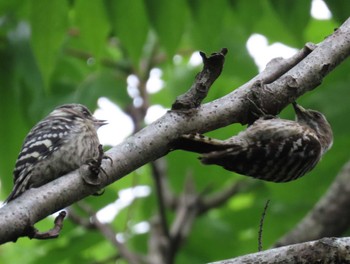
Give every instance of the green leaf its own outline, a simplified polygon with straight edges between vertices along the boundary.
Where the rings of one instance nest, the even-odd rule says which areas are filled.
[[[300,44],[303,44],[303,33],[304,29],[307,25],[310,18],[311,1],[300,0],[286,1],[274,0],[270,0],[270,3],[280,20],[285,26],[286,30],[290,32]]]
[[[337,22],[341,23],[345,22],[345,20],[349,18],[350,2],[350,1],[338,0],[325,0],[326,3],[332,13],[333,16]]]
[[[46,88],[48,88],[50,77],[55,65],[55,62],[58,55],[67,30],[67,19],[68,7],[66,1],[56,0],[45,1],[35,0],[31,0],[31,13],[30,18],[32,33],[31,42],[35,56],[45,84]]]
[[[178,47],[184,32],[185,28],[188,18],[188,10],[185,0],[169,1],[145,0],[148,15],[152,25],[157,33],[159,38],[160,43],[164,46],[169,55],[172,56],[175,52]]]
[[[299,43],[291,33],[286,27],[285,23],[282,23],[280,16],[272,6],[271,2],[267,1],[260,1],[264,7],[261,11],[263,15],[258,18],[260,18],[255,25],[255,33],[259,33],[262,34],[268,38],[270,42],[281,42],[287,45],[294,46],[292,47],[299,45]],[[273,24],[273,30],[271,29]]]
[[[10,27],[7,37],[4,41],[7,45],[0,47],[0,70],[1,74],[0,83],[0,112],[1,120],[6,120],[7,125],[0,128],[0,140],[3,147],[0,151],[0,159],[5,163],[0,166],[0,174],[3,175],[2,182],[7,195],[13,186],[13,180],[12,173],[18,153],[24,138],[30,127],[38,118],[38,112],[35,111],[37,106],[41,104],[38,100],[39,96],[43,102],[43,86],[40,74],[35,64],[35,59],[29,44],[29,25],[24,22],[20,23],[14,24]]]
[[[219,42],[221,34],[217,34],[218,29],[222,28],[224,20],[224,16],[228,8],[227,1],[215,1],[207,0],[201,1],[195,0],[197,1],[188,1],[191,8],[191,16],[193,24],[192,24],[190,36],[190,40],[194,42],[198,47],[198,49],[209,51],[218,49],[220,46]],[[231,26],[234,27],[234,25]]]
[[[109,24],[107,19],[105,7],[103,1],[95,1],[77,0],[74,5],[75,15],[75,21],[79,31],[79,37],[87,50],[94,57],[100,58],[107,41],[107,37],[110,30]]]
[[[114,0],[108,2],[109,6],[110,19],[115,30],[116,35],[123,45],[123,47],[128,53],[128,54],[136,66],[137,65],[143,51],[143,50],[149,29],[149,24],[145,8],[144,2],[140,0],[131,1],[127,0],[123,0],[113,1]]]
[[[86,260],[82,261],[83,257],[88,255],[92,248],[102,243],[105,244],[103,237],[100,233],[94,232],[88,232],[85,230],[71,230],[70,234],[62,233],[62,237],[67,236],[69,237],[69,243],[65,243],[64,245],[58,245],[46,251],[46,254],[42,255],[36,259],[36,263],[86,263]],[[63,251],[65,254],[61,255]]]
[[[14,17],[23,18],[27,19],[28,17],[30,1],[32,0],[14,0],[12,1],[0,1],[0,13],[2,17],[2,23],[1,27],[3,27],[6,23],[5,21],[9,18],[10,20],[14,18]]]
[[[336,22],[333,20],[320,20],[312,19],[308,25],[305,30],[305,36],[307,40],[316,43],[323,41],[325,37],[326,36],[332,33],[337,26]]]
[[[265,14],[264,9],[264,5],[263,1],[249,0],[230,0],[231,8],[232,12],[231,14],[232,18],[235,18],[236,22],[233,24],[231,24],[232,27],[236,27],[244,30],[248,32],[252,32],[254,28],[255,24],[259,23],[259,21]],[[254,19],[252,19],[252,14],[254,14]]]
[[[119,106],[123,108],[127,105],[131,103],[131,98],[127,95],[126,83],[125,79],[121,79],[120,76],[115,75],[113,71],[105,71],[95,72],[86,77],[86,78],[78,87],[75,94],[75,101],[80,102],[86,105],[92,109],[95,108],[98,98],[103,96],[108,97],[118,103]]]
[[[191,67],[190,68],[186,62],[181,65],[169,65],[164,69],[162,79],[165,85],[163,89],[158,92],[149,96],[152,104],[161,104],[166,107],[170,108],[176,97],[185,92],[190,88],[194,80],[197,73],[198,73],[198,69]]]
[[[0,61],[6,61],[6,63],[0,63],[0,71],[2,75],[0,79],[0,120],[4,121],[7,124],[0,126],[0,145],[2,146],[0,149],[0,159],[1,161],[0,172],[2,188],[1,198],[4,199],[9,193],[13,186],[13,180],[12,173],[16,158],[17,157],[21,142],[19,139],[20,135],[25,134],[26,128],[22,115],[21,108],[19,107],[19,99],[16,95],[16,91],[13,87],[15,83],[15,74],[12,70],[15,66],[15,62],[11,53],[9,50],[4,50],[0,49]]]

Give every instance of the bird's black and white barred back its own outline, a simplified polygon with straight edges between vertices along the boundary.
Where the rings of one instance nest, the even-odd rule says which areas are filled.
[[[295,103],[293,104],[296,114],[296,121],[286,120],[274,117],[264,118],[264,117],[257,120],[245,130],[232,138],[222,141],[201,136],[186,135],[180,140],[181,146],[176,148],[203,153],[204,153],[200,158],[204,164],[216,164],[228,170],[252,177],[275,182],[287,182],[298,178],[313,169],[328,149],[332,146],[333,136],[331,128],[324,115],[317,111],[305,109]]]
[[[26,190],[33,187],[38,187],[77,168],[89,160],[98,157],[99,153],[98,147],[100,143],[97,136],[97,129],[107,123],[103,120],[96,120],[85,106],[78,104],[67,104],[58,107],[45,118],[33,127],[25,139],[17,160],[14,171],[14,188],[6,201],[8,202],[17,197]]]

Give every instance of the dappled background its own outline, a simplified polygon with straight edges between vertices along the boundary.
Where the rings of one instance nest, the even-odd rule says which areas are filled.
[[[223,72],[212,88],[205,101],[210,101],[234,90],[262,70],[269,56],[289,56],[307,42],[320,42],[347,18],[350,1],[284,1],[277,0],[261,1],[239,0],[202,1],[120,0],[116,1],[56,0],[47,1],[29,0],[0,1],[0,159],[1,201],[6,198],[12,187],[12,171],[23,140],[31,127],[58,105],[73,102],[85,104],[100,118],[107,118],[111,124],[100,130],[101,141],[107,146],[117,144],[126,137],[153,121],[168,109],[177,96],[188,89],[201,67],[198,50],[209,54],[225,47],[229,50]],[[334,130],[334,146],[312,172],[297,181],[284,184],[267,183],[227,172],[221,168],[201,165],[196,154],[175,151],[162,159],[162,176],[168,183],[167,191],[175,197],[183,193],[185,182],[193,181],[195,192],[206,194],[219,193],[239,181],[247,181],[247,188],[231,198],[224,204],[210,210],[196,219],[186,240],[176,254],[176,263],[200,263],[222,259],[257,251],[259,222],[266,201],[270,200],[264,223],[263,237],[264,247],[268,247],[289,230],[307,213],[326,190],[342,166],[349,158],[350,141],[349,104],[350,62],[348,61],[330,73],[320,87],[297,100],[303,106],[321,111],[326,115]],[[114,263],[119,257],[118,249],[100,231],[86,223],[96,212],[98,221],[105,223],[114,231],[119,242],[124,242],[131,251],[148,254],[148,234],[153,220],[158,211],[154,179],[155,168],[147,165],[107,187],[103,196],[88,198],[71,208],[71,216],[66,222],[59,239],[48,241],[34,241],[24,238],[0,247],[0,260],[8,263]],[[236,124],[208,134],[223,139],[237,133],[242,127]],[[36,226],[43,230],[50,228],[54,218],[47,218]],[[280,114],[283,118],[294,119],[293,110],[289,107]],[[167,209],[167,218],[170,224],[174,217],[174,211]]]

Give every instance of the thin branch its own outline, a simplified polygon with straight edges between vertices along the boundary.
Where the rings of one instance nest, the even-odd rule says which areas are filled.
[[[83,217],[78,214],[72,207],[71,205],[67,210],[68,215],[68,219],[70,220],[77,225],[84,227],[84,228],[89,230],[94,229],[96,229],[96,226],[91,222],[89,217]]]
[[[198,203],[200,196],[195,190],[193,178],[189,175],[185,183],[184,191],[179,199],[178,206],[176,210],[176,215],[171,227],[170,231],[171,243],[171,247],[170,251],[171,255],[171,259],[173,259],[176,253],[183,241],[188,235],[195,220],[198,213],[199,208]]]
[[[198,203],[199,203],[198,215],[200,215],[204,214],[211,209],[216,208],[226,203],[227,201],[238,193],[249,190],[253,189],[257,184],[261,184],[260,182],[251,180],[250,179],[248,180],[241,180],[237,182],[235,182],[225,189],[221,190],[218,192],[209,196],[201,196]]]
[[[260,221],[259,227],[258,238],[258,251],[262,251],[263,247],[262,241],[263,227],[266,214],[266,212],[268,208],[270,200],[267,200],[267,201],[264,208]]]
[[[134,264],[144,263],[141,256],[135,253],[130,252],[124,243],[119,242],[116,238],[116,235],[114,231],[110,225],[102,223],[97,219],[96,215],[91,215],[92,222],[96,227],[118,250],[120,254],[127,262],[127,263]]]
[[[163,188],[163,186],[161,182],[163,177],[164,177],[165,171],[163,167],[164,167],[164,160],[156,160],[156,161],[149,163],[151,164],[152,172],[154,179],[156,190],[158,207],[160,216],[161,227],[163,235],[168,239],[169,239],[169,230],[167,221],[164,194],[167,190]]]
[[[117,240],[115,231],[113,229],[109,224],[101,223],[96,216],[96,214],[92,208],[86,203],[80,202],[79,206],[84,212],[88,214],[89,221],[84,221],[75,215],[71,220],[77,220],[77,223],[83,224],[88,229],[94,228],[100,231],[103,236],[114,245],[119,252],[122,258],[128,261],[128,263],[135,264],[144,263],[144,259],[142,262],[142,256],[135,253],[130,252],[126,246],[122,243]],[[89,222],[92,224],[87,224]]]
[[[194,109],[191,113],[178,111],[170,111],[161,118],[129,138],[119,145],[114,147],[105,154],[113,159],[113,165],[107,161],[102,161],[102,167],[109,176],[102,179],[101,186],[97,187],[85,184],[78,170],[74,171],[43,186],[29,190],[13,201],[4,206],[0,210],[0,244],[17,239],[29,225],[32,225],[47,216],[79,200],[96,192],[100,189],[116,181],[145,164],[164,156],[170,151],[171,142],[182,135],[195,132],[204,133],[237,122],[246,124],[249,119],[249,108],[251,104],[247,98],[251,93],[251,89],[256,81],[266,78],[266,73],[262,73],[228,95]],[[259,95],[259,102],[269,114],[277,113],[287,105],[306,92],[316,88],[325,76],[345,59],[350,53],[350,18],[329,37],[322,42],[304,59],[274,82],[264,86]]]
[[[36,229],[37,228],[32,227],[30,228],[28,236],[31,238],[43,240],[41,239],[51,239],[56,238],[60,235],[59,234],[63,227],[63,222],[66,215],[66,213],[65,211],[61,211],[54,221],[54,227],[48,231],[44,232],[41,232]]]
[[[181,95],[177,97],[176,101],[172,104],[172,110],[186,110],[198,107],[207,95],[211,86],[221,73],[223,68],[225,56],[228,51],[225,47],[220,52],[211,54],[209,58],[202,52],[200,52],[203,62],[204,66],[202,71],[197,75],[194,83],[190,89],[186,93]]]
[[[240,181],[233,184],[226,189],[218,193],[209,196],[205,196],[205,192],[198,193],[195,189],[193,180],[190,176],[186,181],[183,193],[176,199],[176,203],[172,203],[175,208],[175,216],[170,229],[170,236],[164,236],[164,231],[161,231],[163,227],[162,226],[161,218],[157,217],[151,221],[151,229],[149,241],[149,255],[152,263],[173,263],[174,257],[185,239],[191,231],[192,226],[197,217],[211,209],[216,208],[220,206],[233,196],[239,192],[246,191],[256,186],[255,181]]]

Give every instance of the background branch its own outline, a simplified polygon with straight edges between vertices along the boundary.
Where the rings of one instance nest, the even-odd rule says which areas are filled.
[[[166,201],[165,197],[165,193],[169,190],[164,188],[164,184],[162,184],[162,178],[164,178],[164,175],[162,175],[165,171],[163,167],[164,167],[164,161],[160,160],[155,160],[157,161],[151,162],[152,171],[156,189],[158,207],[160,218],[162,230],[163,235],[166,236],[169,240],[169,230],[167,222],[166,211],[165,201]]]
[[[79,207],[87,214],[87,218],[83,218],[79,216],[70,208],[68,213],[71,220],[87,229],[94,229],[99,230],[104,237],[117,249],[121,257],[126,260],[131,264],[145,263],[145,257],[141,255],[132,252],[127,248],[125,244],[117,240],[116,233],[110,225],[105,223],[100,222],[92,208],[88,204],[80,202]]]
[[[318,239],[329,236],[338,236],[344,233],[349,228],[350,222],[350,206],[349,208],[350,200],[350,162],[347,162],[330,187],[325,194],[308,214],[300,222],[297,226],[276,242],[275,247],[308,241]]]

